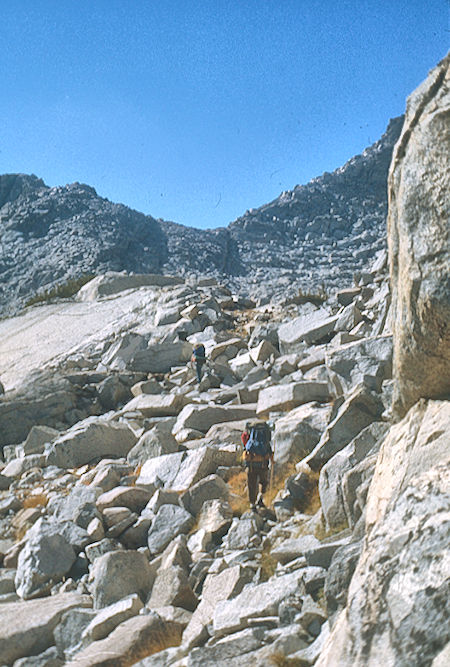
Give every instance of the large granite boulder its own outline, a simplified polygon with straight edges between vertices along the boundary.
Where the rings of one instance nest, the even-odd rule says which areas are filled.
[[[450,395],[450,289],[448,219],[448,183],[450,144],[450,129],[448,118],[450,102],[449,82],[450,53],[413,93],[408,100],[403,130],[394,151],[388,181],[389,201],[388,240],[392,295],[392,322],[394,337],[394,357],[393,370],[395,381],[394,408],[401,417],[419,397],[444,398]]]
[[[215,609],[218,603],[221,601],[233,598],[241,592],[245,584],[250,583],[252,576],[252,570],[243,566],[238,564],[228,568],[219,574],[208,574],[203,585],[201,602],[200,602],[183,634],[183,643],[190,648],[203,642],[209,635],[207,628],[213,619]]]
[[[334,455],[321,469],[319,480],[319,492],[323,514],[327,530],[335,529],[347,521],[342,486],[344,475],[361,461],[372,451],[381,445],[381,441],[388,429],[388,424],[381,422],[374,422],[361,431],[346,447]]]
[[[313,470],[318,470],[338,452],[344,448],[356,435],[374,421],[379,420],[383,410],[383,404],[376,394],[371,392],[363,385],[355,388],[353,392],[349,395],[340,407],[335,417],[328,425],[315,448],[304,460]]]
[[[47,458],[48,465],[55,465],[62,468],[75,468],[83,465],[97,458],[106,457],[125,457],[136,442],[137,438],[127,424],[91,418],[77,424],[63,435],[59,437],[54,441]]]
[[[65,593],[36,600],[15,602],[0,605],[0,639],[1,659],[3,664],[10,665],[20,658],[38,654],[54,644],[53,632],[64,613],[75,607],[89,607],[92,603],[88,596],[75,593]]]
[[[40,519],[27,533],[27,539],[24,547],[19,554],[15,584],[18,595],[24,599],[28,599],[46,594],[51,586],[62,579],[70,570],[76,559],[76,550],[67,535],[61,534],[61,524]]]
[[[138,594],[144,603],[152,587],[154,579],[154,570],[143,553],[130,550],[117,550],[105,554],[96,559],[90,574],[90,579],[92,583],[92,593],[94,600],[94,608],[100,609],[108,606],[132,594]]]
[[[110,271],[94,278],[83,286],[78,292],[76,298],[80,301],[94,301],[102,297],[106,297],[130,289],[136,289],[149,286],[158,288],[168,286],[180,285],[184,282],[182,278],[171,276],[167,276],[156,274],[135,274],[131,275],[124,273]]]
[[[177,420],[172,431],[176,438],[180,434],[186,429],[194,429],[202,433],[206,433],[213,425],[220,423],[251,419],[255,417],[255,411],[254,406],[242,406],[236,405],[226,406],[190,404],[185,406],[178,416]]]
[[[155,555],[162,552],[173,539],[179,535],[188,533],[194,524],[194,519],[191,514],[183,508],[179,506],[168,504],[170,505],[162,505],[158,511],[149,531],[148,536],[148,547],[151,555]]]
[[[184,406],[186,402],[184,397],[180,394],[140,394],[129,401],[122,409],[122,413],[129,412],[138,411],[145,417],[161,417],[174,416],[178,415],[181,410]]]
[[[156,612],[152,612],[147,615],[139,615],[129,619],[119,625],[105,638],[91,643],[84,649],[75,655],[71,661],[65,663],[67,667],[106,667],[131,665],[136,664],[139,660],[170,646],[176,646],[180,643],[182,630],[179,623],[163,620]]]
[[[257,407],[257,413],[259,417],[267,417],[271,411],[289,411],[300,405],[314,401],[326,401],[329,395],[328,386],[326,382],[308,381],[300,381],[283,384],[270,386],[261,390],[259,393]]]
[[[379,392],[383,381],[392,377],[392,335],[367,338],[341,346],[334,350],[330,350],[326,356],[326,364],[334,392],[336,396],[344,395],[360,383],[364,383],[371,389]]]
[[[273,439],[275,446],[275,458],[278,465],[298,461],[310,453],[317,444],[328,423],[331,412],[331,407],[327,405],[323,406],[317,403],[307,403],[292,410],[276,421]]]
[[[302,343],[312,344],[328,338],[334,329],[339,316],[330,316],[330,313],[324,308],[316,309],[312,308],[305,308],[306,312],[298,317],[280,326],[278,330],[278,334],[280,350],[281,354],[288,354],[303,349]]]

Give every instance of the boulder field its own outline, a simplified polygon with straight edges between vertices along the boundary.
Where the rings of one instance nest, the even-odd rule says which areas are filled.
[[[329,296],[314,294],[298,303],[270,302],[258,305],[212,280],[106,273],[92,280],[71,300],[32,308],[0,324],[4,392],[0,399],[0,654],[2,666],[223,666],[436,667],[449,663],[449,483],[450,399],[446,377],[438,372],[449,358],[448,311],[436,297],[445,293],[445,271],[432,269],[419,290],[398,278],[398,271],[413,275],[422,254],[409,251],[433,237],[434,216],[441,220],[438,208],[433,206],[419,225],[406,225],[405,211],[419,207],[405,201],[408,189],[395,185],[413,174],[419,144],[442,121],[449,62],[447,57],[408,101],[409,130],[396,145],[390,179],[390,281],[383,252],[351,286]],[[266,419],[271,426],[275,460],[265,507],[249,511],[239,436],[249,420]],[[204,343],[207,359],[200,384],[188,359],[196,342]],[[424,317],[423,299],[436,309],[436,317]],[[424,345],[441,333],[430,356]],[[432,163],[441,172],[443,156]],[[57,346],[46,344],[46,331]]]

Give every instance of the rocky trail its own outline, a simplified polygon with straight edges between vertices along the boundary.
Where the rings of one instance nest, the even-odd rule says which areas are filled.
[[[212,278],[107,272],[86,283],[73,298],[28,308],[23,314],[0,322],[3,394],[0,398],[0,660],[1,666],[206,667],[210,666],[441,667],[449,662],[450,500],[450,401],[449,368],[448,253],[441,234],[446,173],[440,144],[450,136],[441,119],[448,106],[448,57],[412,96],[390,171],[389,256],[381,249],[373,263],[357,274],[355,284],[328,295],[305,295],[296,300],[251,299]],[[249,511],[239,437],[247,422],[255,418],[270,422],[275,453],[274,473],[265,508]],[[434,188],[418,195],[412,167],[424,149],[436,173]],[[208,361],[199,384],[189,360],[196,342],[205,345]],[[411,381],[413,367],[422,368],[427,357],[426,370]]]

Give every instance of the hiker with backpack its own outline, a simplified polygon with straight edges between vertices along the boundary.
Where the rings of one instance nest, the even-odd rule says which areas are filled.
[[[273,461],[273,454],[271,446],[271,432],[270,428],[266,422],[257,422],[253,423],[248,423],[241,437],[244,448],[244,459],[247,470],[247,480],[249,499],[252,511],[256,511],[258,507],[265,508],[263,496],[267,489],[269,481],[269,463]],[[260,486],[260,492],[258,497],[258,486]]]
[[[193,352],[191,357],[191,361],[195,366],[197,377],[198,383],[202,382],[201,381],[202,375],[202,369],[203,365],[206,361],[206,357],[205,348],[202,343],[198,343],[194,345]]]

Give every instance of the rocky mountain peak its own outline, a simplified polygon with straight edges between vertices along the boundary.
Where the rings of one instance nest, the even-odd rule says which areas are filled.
[[[13,202],[21,196],[26,195],[42,188],[46,188],[44,181],[33,174],[32,175],[22,174],[4,174],[0,176],[0,208],[9,202]]]
[[[215,276],[241,295],[266,301],[295,297],[299,290],[313,292],[323,285],[332,290],[352,283],[354,274],[365,270],[385,246],[385,220],[387,212],[386,180],[388,167],[394,144],[400,132],[402,121],[401,116],[391,121],[380,140],[331,174],[326,173],[304,185],[299,185],[262,207],[248,211],[225,229],[200,230],[153,218],[98,196],[94,188],[77,182],[65,186],[49,187],[34,175],[8,174],[0,177],[0,313],[14,313],[39,291],[48,290],[83,275],[122,270],[139,273],[158,272]],[[246,259],[250,256],[257,269],[249,274],[246,269]]]

